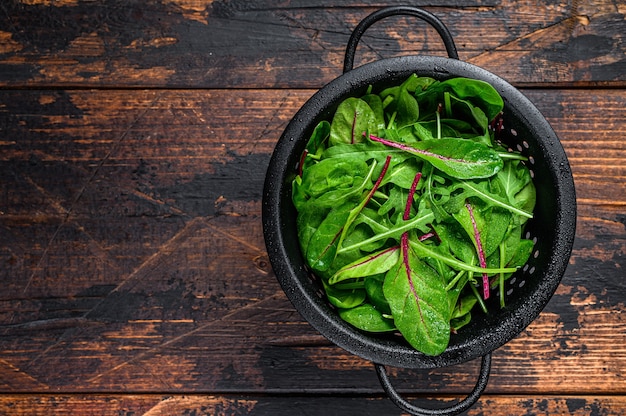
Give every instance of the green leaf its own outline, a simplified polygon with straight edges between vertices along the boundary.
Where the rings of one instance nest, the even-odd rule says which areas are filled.
[[[366,293],[364,289],[357,289],[345,290],[328,285],[324,283],[325,292],[331,304],[338,308],[349,309],[363,304],[366,298]]]
[[[435,112],[438,104],[444,102],[444,94],[448,93],[452,96],[462,100],[468,100],[475,106],[479,107],[485,114],[489,120],[493,120],[503,109],[504,105],[501,95],[488,83],[480,80],[458,77],[435,83],[434,83],[423,92],[415,95],[418,101],[424,108],[422,112],[430,114]]]
[[[485,257],[487,257],[494,253],[506,235],[511,220],[511,216],[509,212],[502,209],[492,207],[484,210],[473,209],[474,218],[481,242]],[[462,209],[453,216],[463,228],[473,243],[477,246],[474,227],[469,213],[467,209]]]
[[[357,261],[345,266],[334,274],[329,280],[329,284],[334,284],[345,280],[363,277],[387,272],[398,261],[400,253],[399,247],[395,246],[372,254],[367,255]]]
[[[359,98],[348,98],[341,103],[338,107],[331,123],[330,138],[330,145],[345,143],[349,144],[358,143],[364,141],[363,133],[368,133],[372,134],[378,131],[378,123],[376,115],[369,105],[363,100]]]
[[[345,246],[341,247],[340,252],[352,250],[359,248],[375,241],[385,240],[394,238],[399,239],[402,233],[418,228],[420,228],[431,222],[434,218],[432,212],[427,211],[425,212],[421,211],[412,218],[406,221],[399,221],[394,227],[387,229],[387,230],[376,235],[371,238],[349,246]]]
[[[316,126],[306,146],[306,149],[309,154],[319,154],[323,149],[323,144],[328,138],[330,134],[330,124],[327,120],[323,120]]]
[[[504,104],[503,100],[499,93],[489,83],[479,80],[471,79],[459,77],[460,78],[452,78],[441,82],[441,88],[446,91],[449,91],[461,100],[468,100],[483,110],[489,120],[493,119],[503,110]]]
[[[390,141],[372,136],[371,139],[413,154],[430,163],[438,169],[452,177],[459,179],[487,178],[497,173],[503,167],[503,161],[495,150],[483,144],[463,139],[447,138],[417,142],[410,145]]]
[[[528,211],[512,204],[497,190],[497,186],[492,187],[492,184],[498,182],[486,181],[478,181],[466,180],[464,181],[459,181],[449,187],[448,190],[450,194],[455,194],[445,203],[445,209],[451,214],[459,211],[465,203],[468,198],[473,197],[479,198],[482,202],[488,206],[496,206],[509,211],[517,216],[527,219],[532,218],[532,210]],[[461,193],[456,193],[455,192],[460,189],[464,191]]]
[[[362,161],[348,158],[342,158],[340,159],[330,160],[326,159],[320,161],[304,171],[302,177],[302,187],[305,193],[311,197],[317,198],[332,190],[339,189],[345,190],[352,187],[355,183],[359,185],[366,175],[369,169],[366,163]]]
[[[396,326],[405,338],[413,347],[427,355],[440,355],[447,347],[450,336],[450,309],[444,283],[441,277],[433,270],[418,258],[408,246],[402,248],[402,256],[395,266],[387,273],[383,287],[385,297],[389,303]]]
[[[337,253],[338,247],[345,224],[354,205],[348,203],[331,210],[312,235],[309,242],[306,253],[306,258],[309,265],[315,270],[324,271],[329,269]]]
[[[388,88],[379,93],[385,106],[385,111],[392,116],[389,118],[394,120],[391,124],[395,125],[398,129],[413,124],[418,121],[420,111],[418,103],[414,95],[417,91],[421,92],[434,82],[434,79],[426,77],[419,77],[413,74],[404,81],[401,85]]]
[[[490,275],[500,273],[511,273],[516,271],[517,267],[482,268],[465,262],[448,254],[443,254],[435,247],[431,247],[412,238],[409,243],[418,256],[427,257],[432,257],[441,261],[458,271],[466,271],[474,273],[486,273]]]
[[[385,274],[377,274],[375,275],[367,276],[364,281],[364,285],[367,296],[368,299],[375,308],[384,314],[391,315],[391,310],[388,302],[384,295],[383,287]]]
[[[396,330],[393,320],[386,318],[381,311],[377,310],[373,305],[366,303],[350,309],[339,309],[338,313],[341,318],[350,324],[362,330],[375,333],[388,332]]]
[[[307,252],[309,243],[312,237],[315,233],[328,214],[331,209],[320,209],[316,207],[308,208],[310,207],[301,207],[299,210],[296,223],[297,223],[298,237],[303,254]]]
[[[382,186],[391,183],[403,189],[410,189],[416,172],[420,171],[421,163],[415,158],[411,157],[393,166],[385,177],[381,185]]]
[[[368,94],[362,97],[362,98],[369,106],[372,110],[374,114],[377,125],[377,129],[379,130],[385,127],[384,111],[383,106],[382,100],[379,95],[373,94]]]

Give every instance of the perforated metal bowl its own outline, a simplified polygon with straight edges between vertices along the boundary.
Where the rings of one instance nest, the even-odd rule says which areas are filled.
[[[503,79],[477,66],[458,60],[454,43],[446,27],[433,14],[411,7],[391,7],[379,11],[367,17],[355,30],[346,51],[344,74],[323,87],[306,102],[289,123],[276,146],[267,171],[263,197],[263,226],[267,250],[275,275],[294,306],[308,322],[332,342],[350,352],[375,363],[384,388],[396,405],[413,414],[455,414],[466,409],[476,401],[486,386],[489,372],[491,352],[514,338],[536,318],[555,292],[568,264],[575,234],[576,206],[573,178],[565,152],[557,136],[545,118],[523,94]],[[413,349],[397,337],[373,335],[359,331],[342,320],[326,300],[320,283],[307,268],[298,243],[296,224],[297,213],[291,199],[291,183],[297,172],[296,168],[307,141],[316,125],[322,120],[330,118],[340,102],[349,97],[362,96],[371,84],[376,92],[401,83],[413,73],[441,80],[456,77],[466,77],[489,82],[504,98],[504,129],[500,137],[504,143],[528,157],[528,163],[537,192],[537,202],[533,218],[526,226],[526,237],[536,242],[529,262],[506,282],[507,306],[501,309],[496,296],[487,301],[489,314],[476,319],[452,336],[448,347],[440,356],[427,356]],[[386,375],[384,365],[408,368],[437,368],[464,362],[483,357],[479,380],[471,394],[451,408],[439,410],[426,410],[415,407],[404,401],[393,389]],[[395,14],[408,14],[421,18],[434,26],[443,38],[449,57],[411,56],[384,59],[352,69],[354,54],[360,35],[375,21]]]

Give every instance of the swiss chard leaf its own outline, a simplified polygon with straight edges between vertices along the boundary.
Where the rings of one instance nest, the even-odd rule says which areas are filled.
[[[396,326],[408,342],[415,348],[427,355],[440,355],[447,347],[450,335],[450,309],[444,283],[441,277],[414,254],[409,252],[411,250],[407,242],[403,242],[402,246],[401,257],[395,266],[387,273],[383,287],[385,297],[389,303]],[[406,233],[402,239],[409,238]]]
[[[429,140],[413,143],[410,146],[402,143],[394,142],[371,135],[370,139],[410,153],[430,163],[438,169],[450,176],[459,179],[486,178],[492,176],[502,168],[503,162],[496,151],[483,144],[467,140],[454,138],[445,138],[437,140]]]
[[[363,133],[368,132],[372,133],[378,131],[378,123],[377,116],[369,105],[363,100],[359,98],[346,98],[338,107],[332,120],[330,132],[330,144],[334,145],[343,143],[352,144],[364,141]]]
[[[476,237],[476,229],[480,236],[481,244],[485,257],[487,257],[494,253],[505,236],[509,227],[511,217],[510,213],[504,210],[493,207],[481,210],[475,208],[471,210],[473,217],[473,221],[469,209],[464,209],[455,214],[454,217],[465,231],[476,247],[478,244]]]

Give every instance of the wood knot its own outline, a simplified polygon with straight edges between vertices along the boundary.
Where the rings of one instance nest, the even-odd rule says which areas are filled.
[[[254,263],[256,268],[261,272],[265,274],[268,274],[271,270],[271,265],[267,256],[265,255],[258,255],[260,256],[256,256],[253,260]]]

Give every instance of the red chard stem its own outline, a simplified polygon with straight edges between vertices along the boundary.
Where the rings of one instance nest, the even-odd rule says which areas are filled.
[[[352,124],[351,137],[351,144],[354,144],[355,142],[355,132],[357,120],[358,112],[355,111],[353,120]],[[365,133],[366,132],[362,133],[365,134]]]
[[[403,216],[403,220],[407,221],[409,219],[411,206],[412,206],[414,195],[416,191],[417,187],[422,175],[419,171],[415,176],[410,189],[409,192]]]
[[[466,207],[469,213],[474,232],[474,236],[476,241],[477,251],[479,259],[480,265],[483,269],[487,267],[485,256],[478,228],[471,204],[466,202]],[[485,300],[489,298],[490,292],[490,284],[488,276],[486,273],[483,273],[483,297]]]

